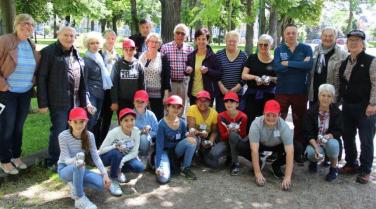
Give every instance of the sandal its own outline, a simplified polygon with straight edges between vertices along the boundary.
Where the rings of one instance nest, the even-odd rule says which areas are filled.
[[[6,170],[4,166],[3,167],[3,163],[0,163],[0,168],[5,172],[3,173],[14,175],[16,175],[20,172],[17,170],[18,169],[12,166],[13,168],[9,170]]]
[[[19,169],[23,170],[27,168],[27,165],[23,162],[20,160],[21,163],[17,164],[16,163],[16,159],[12,158],[11,161],[16,168]]]

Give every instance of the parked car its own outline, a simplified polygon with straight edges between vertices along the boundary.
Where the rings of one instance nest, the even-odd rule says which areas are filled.
[[[336,43],[339,45],[345,45],[346,43],[346,38],[337,38]]]

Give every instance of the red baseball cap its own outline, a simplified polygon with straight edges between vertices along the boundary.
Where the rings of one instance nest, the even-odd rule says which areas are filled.
[[[148,93],[144,90],[140,90],[136,91],[134,96],[134,100],[140,100],[144,102],[148,102],[149,98]]]
[[[166,104],[169,105],[178,105],[183,106],[183,102],[182,98],[176,95],[171,95],[173,96],[168,97],[166,101]]]
[[[204,90],[200,91],[199,91],[196,96],[197,99],[202,98],[207,98],[205,99],[211,100],[211,97],[209,92]]]
[[[119,114],[119,124],[120,122],[126,115],[131,114],[135,117],[136,117],[136,113],[131,109],[129,108],[125,108],[121,110]]]
[[[85,109],[80,107],[76,107],[72,109],[71,110],[69,114],[69,121],[78,120],[86,120],[87,122],[88,118],[87,113]]]
[[[280,104],[275,100],[270,100],[266,102],[264,108],[264,113],[274,113],[279,114],[280,112]]]
[[[224,99],[223,99],[224,101],[231,100],[232,100],[239,103],[239,98],[237,94],[237,93],[230,91],[229,91],[224,95]]]
[[[135,44],[133,40],[131,39],[125,38],[123,41],[122,47],[124,48],[122,49],[127,48],[135,48]]]

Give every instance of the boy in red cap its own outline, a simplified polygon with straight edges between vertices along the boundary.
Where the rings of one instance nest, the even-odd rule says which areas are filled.
[[[135,57],[134,59],[135,51],[135,45],[133,40],[125,38],[123,42],[123,59],[118,60],[115,64],[112,73],[113,82],[113,86],[111,90],[111,97],[112,103],[111,108],[113,111],[117,111],[118,115],[120,115],[118,111],[124,108],[133,108],[133,96],[136,91],[141,89],[145,89],[144,78],[144,73],[143,68],[139,62]]]
[[[225,94],[223,99],[226,110],[218,114],[218,128],[221,141],[216,144],[211,150],[212,151],[208,154],[212,156],[212,159],[218,159],[226,155],[231,154],[232,164],[230,170],[231,175],[238,175],[240,171],[240,165],[238,159],[239,152],[243,155],[249,156],[249,143],[248,138],[246,132],[248,119],[245,113],[244,113],[236,109],[239,107],[239,99],[237,93],[229,91]],[[219,165],[219,163],[216,164]]]
[[[275,177],[283,180],[281,185],[283,190],[289,190],[291,186],[291,178],[293,167],[294,148],[293,143],[293,134],[287,123],[280,117],[280,104],[275,100],[270,100],[265,103],[263,116],[257,117],[252,123],[249,132],[249,138],[251,150],[251,158],[253,169],[256,179],[256,184],[260,186],[264,185],[266,181],[261,172],[259,160],[260,158],[259,154],[265,151],[272,151],[276,153],[277,159],[272,164],[272,169]],[[282,173],[281,168],[285,163],[286,165],[285,174]]]
[[[110,188],[110,192],[115,196],[122,196],[122,191],[118,183],[125,183],[126,179],[123,172],[130,172],[130,171],[138,173],[142,172],[145,168],[142,162],[138,158],[138,153],[140,142],[140,131],[135,125],[136,114],[131,108],[125,108],[120,111],[119,116],[119,126],[111,130],[106,137],[98,151],[103,162],[104,166],[111,166],[110,175],[111,180],[112,178],[113,184]]]

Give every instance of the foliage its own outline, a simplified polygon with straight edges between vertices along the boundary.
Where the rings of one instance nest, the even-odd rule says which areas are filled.
[[[52,4],[47,0],[17,0],[16,3],[16,10],[18,14],[21,13],[25,13],[29,14],[33,17],[36,22],[46,22],[49,18],[52,13]]]

